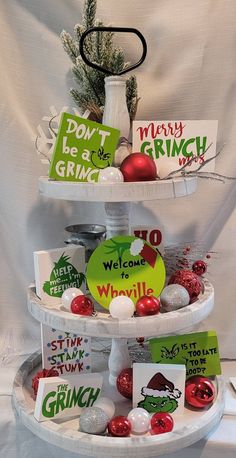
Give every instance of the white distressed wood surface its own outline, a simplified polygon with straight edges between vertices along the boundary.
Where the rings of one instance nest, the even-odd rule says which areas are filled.
[[[214,289],[210,282],[206,280],[204,282],[204,293],[200,295],[198,300],[194,303],[181,309],[171,312],[155,315],[143,317],[134,317],[120,320],[113,318],[106,312],[97,312],[96,316],[83,317],[71,313],[65,310],[60,304],[52,307],[44,304],[36,295],[34,286],[30,286],[28,290],[28,308],[30,313],[36,320],[53,328],[60,330],[77,333],[86,336],[112,338],[126,338],[160,336],[187,331],[207,317],[213,308],[214,304]]]
[[[222,416],[224,407],[224,390],[222,378],[217,378],[217,396],[214,403],[208,410],[202,411],[197,411],[189,410],[185,408],[184,415],[175,420],[175,425],[174,430],[170,433],[152,436],[148,434],[140,436],[133,436],[125,438],[116,438],[107,436],[89,435],[79,431],[79,418],[60,421],[46,421],[42,423],[38,423],[33,416],[35,402],[32,397],[31,380],[33,374],[40,363],[41,357],[40,353],[35,353],[28,358],[19,369],[15,378],[13,389],[13,405],[16,413],[24,425],[36,435],[42,439],[65,450],[90,457],[103,458],[147,458],[156,457],[168,453],[172,453],[196,442],[207,435],[219,422]],[[114,388],[107,385],[107,373],[104,373],[105,379],[103,395],[114,398],[116,406],[116,414],[126,415],[131,408],[131,402],[120,398],[115,392]]]
[[[110,202],[122,202],[143,201],[181,197],[190,195],[196,191],[197,187],[197,177],[181,177],[168,180],[163,180],[146,182],[104,183],[89,183],[69,182],[55,181],[51,180],[47,177],[41,177],[39,180],[39,192],[43,195],[50,198],[61,199],[75,201]]]

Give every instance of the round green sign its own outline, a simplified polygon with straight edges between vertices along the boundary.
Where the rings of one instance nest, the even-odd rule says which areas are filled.
[[[109,305],[112,299],[119,295],[125,295],[129,297],[136,303],[138,299],[144,295],[150,295],[159,296],[165,284],[165,266],[161,256],[150,244],[143,240],[132,236],[117,236],[108,240],[98,246],[91,256],[87,266],[86,276],[89,289],[95,300],[105,308],[109,310]]]

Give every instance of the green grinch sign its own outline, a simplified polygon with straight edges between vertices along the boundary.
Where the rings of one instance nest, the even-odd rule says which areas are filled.
[[[144,295],[151,295],[158,296],[163,288],[165,281],[165,268],[163,260],[159,253],[147,242],[133,236],[118,236],[102,243],[93,253],[89,261],[86,274],[88,286],[91,293],[97,302],[107,309],[112,299],[119,295],[124,295],[130,297],[136,303],[139,298]]]
[[[209,331],[205,332],[193,333],[188,334],[151,339],[150,342],[150,346],[152,361],[156,363],[175,364],[186,364],[186,374],[187,378],[196,375],[211,376],[221,374],[220,358],[219,354],[218,341],[215,331]]]
[[[120,134],[119,130],[67,113],[63,113],[61,117],[56,143],[49,173],[49,177],[53,179],[64,181],[94,182],[98,182],[98,175],[100,170],[112,165],[113,160]]]

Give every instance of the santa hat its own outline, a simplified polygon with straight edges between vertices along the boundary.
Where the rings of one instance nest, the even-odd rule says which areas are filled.
[[[181,395],[181,391],[177,389],[174,388],[174,384],[170,381],[165,378],[161,373],[156,373],[151,379],[148,384],[147,387],[143,387],[141,393],[142,391],[142,395],[147,396],[159,397],[168,396],[171,398],[176,399],[180,397]]]

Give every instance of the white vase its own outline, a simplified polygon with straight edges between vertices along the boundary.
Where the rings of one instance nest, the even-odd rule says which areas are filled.
[[[130,128],[130,119],[126,101],[126,79],[121,76],[111,76],[105,78],[105,91],[106,97],[103,118],[102,122],[103,124],[120,130],[120,137],[124,137],[127,139],[129,138]]]

